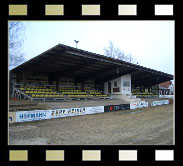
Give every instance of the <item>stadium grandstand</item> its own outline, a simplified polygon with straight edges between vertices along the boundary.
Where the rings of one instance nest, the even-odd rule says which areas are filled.
[[[173,79],[173,75],[127,62],[82,50],[61,44],[59,44],[54,47],[16,67],[10,71],[10,96],[17,99],[45,101],[51,101],[94,100],[98,100],[102,99],[104,100],[121,99],[128,102],[132,100],[139,100],[139,98],[148,97],[154,97],[159,95],[159,84]]]

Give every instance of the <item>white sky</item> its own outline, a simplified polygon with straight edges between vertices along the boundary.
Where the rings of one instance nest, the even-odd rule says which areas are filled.
[[[32,58],[54,46],[60,43],[68,46],[75,47],[75,43],[74,40],[79,40],[78,48],[88,51],[101,54],[103,55],[104,53],[103,47],[108,45],[108,41],[111,40],[115,43],[114,44],[126,53],[130,53],[139,63],[142,66],[161,71],[170,74],[174,74],[174,21],[118,21],[31,21],[25,22],[26,25],[25,34],[24,51],[26,60]]]

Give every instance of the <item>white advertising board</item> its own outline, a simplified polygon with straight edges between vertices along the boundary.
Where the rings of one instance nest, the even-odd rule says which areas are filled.
[[[29,121],[40,120],[47,119],[58,118],[72,116],[82,115],[89,114],[101,113],[104,112],[104,106],[98,106],[96,107],[92,107],[74,108],[65,109],[47,110],[40,110],[28,111],[24,111],[16,112],[16,122],[22,122]]]
[[[159,95],[159,98],[168,98],[173,99],[174,97],[174,95]]]
[[[142,108],[147,107],[148,107],[148,102],[144,101],[138,101],[140,102],[131,103],[130,105],[130,109]]]
[[[163,105],[164,104],[169,104],[169,100],[163,100],[159,101],[153,101],[151,104],[151,106]]]
[[[169,100],[162,100],[162,104],[169,104]]]
[[[32,111],[20,111],[16,112],[16,122],[32,121],[37,120],[50,119],[50,110],[36,110]]]
[[[130,105],[130,109],[136,109],[137,107],[137,102],[135,103],[131,103]]]
[[[90,107],[76,108],[64,109],[50,110],[51,112],[51,118],[57,118],[62,117],[75,116],[80,115],[91,114],[100,113],[104,112],[104,106],[98,106],[96,107]]]

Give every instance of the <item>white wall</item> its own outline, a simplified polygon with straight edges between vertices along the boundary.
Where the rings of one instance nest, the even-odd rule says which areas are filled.
[[[121,77],[121,82],[122,94],[130,94],[131,92],[131,74],[127,74],[127,75]],[[129,83],[129,87],[127,87],[123,86],[123,81],[128,81]]]
[[[111,82],[111,94],[121,94],[121,77],[119,77],[117,78],[104,83],[104,92],[108,94],[108,82]],[[119,88],[120,92],[113,92],[113,88],[118,88]],[[117,86],[115,87],[114,86],[114,82],[117,82]]]
[[[111,93],[114,94],[122,94],[121,91],[121,77],[119,77],[111,81]],[[119,88],[119,92],[113,92],[113,88],[118,88]],[[114,82],[117,82],[117,86],[116,87],[114,86]]]
[[[108,93],[108,82],[105,82],[104,85],[104,92],[107,93]]]
[[[131,75],[129,74],[121,77],[119,77],[117,78],[104,83],[104,92],[107,93],[108,93],[108,82],[111,82],[111,94],[127,94],[131,93]],[[113,92],[113,88],[117,88],[113,86],[115,85],[114,84],[115,80],[117,83],[117,87],[119,87],[120,91],[121,92]],[[129,81],[129,87],[123,87],[123,81]]]
[[[169,84],[170,94],[172,94],[174,93],[174,87],[172,83],[170,86]]]

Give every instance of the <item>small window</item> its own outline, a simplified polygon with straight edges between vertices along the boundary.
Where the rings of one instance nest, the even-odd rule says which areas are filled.
[[[118,86],[117,88],[113,88],[113,92],[120,92],[120,90]]]
[[[125,87],[129,87],[130,86],[129,83],[130,85],[129,81],[123,81],[123,86]]]
[[[114,87],[117,87],[117,81],[114,82]]]

